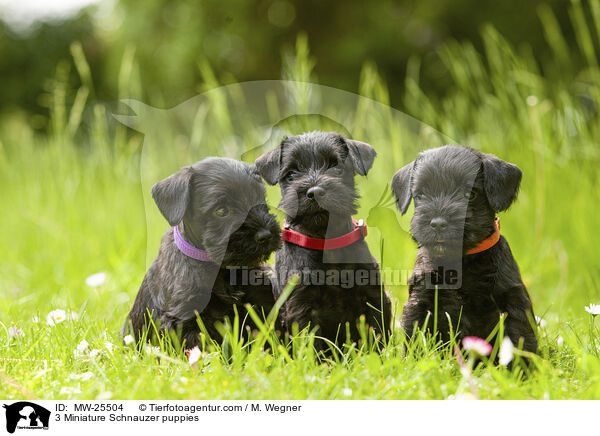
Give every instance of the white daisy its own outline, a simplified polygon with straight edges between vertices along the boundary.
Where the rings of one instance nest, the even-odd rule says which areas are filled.
[[[189,365],[195,368],[197,367],[197,363],[201,356],[201,352],[198,346],[197,346],[192,349],[187,351],[188,359]]]
[[[64,310],[60,309],[56,309],[48,313],[46,321],[49,326],[53,326],[57,324],[61,323],[67,320],[70,321],[77,320],[79,317],[77,313],[72,311],[68,312],[68,313]]]
[[[89,344],[84,338],[76,347],[73,351],[73,353],[76,358],[78,357],[82,357],[86,352],[89,346]]]
[[[600,315],[600,304],[590,304],[589,306],[585,306],[585,311],[589,313],[594,316],[599,315]]]
[[[347,397],[348,397],[352,396],[353,392],[352,389],[348,388],[344,388],[343,391],[343,395]]]
[[[61,323],[67,319],[67,316],[65,311],[61,309],[57,309],[48,313],[46,320],[47,324],[51,326]]]
[[[129,345],[133,343],[135,343],[135,338],[131,335],[126,335],[123,340],[125,344],[125,345]]]
[[[562,346],[564,345],[564,341],[563,337],[559,335],[557,338],[557,344],[558,346]]]
[[[89,344],[84,338],[77,346],[76,349],[81,352],[85,351],[88,348]]]
[[[503,340],[500,348],[499,355],[499,361],[500,365],[506,366],[512,361],[514,353],[514,346],[512,342],[507,335]]]
[[[105,272],[100,272],[89,276],[85,280],[86,285],[90,287],[98,287],[103,285],[106,281],[108,276]]]

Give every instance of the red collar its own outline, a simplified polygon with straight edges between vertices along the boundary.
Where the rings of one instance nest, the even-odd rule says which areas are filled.
[[[284,227],[282,231],[282,240],[310,249],[321,250],[327,250],[345,247],[363,238],[367,235],[367,226],[364,224],[362,218],[359,222],[353,218],[352,219],[355,229],[339,237],[327,239],[322,239],[310,237],[287,227],[286,223],[284,221]]]
[[[495,245],[499,241],[500,235],[500,221],[497,216],[494,221],[495,230],[493,234],[481,242],[475,247],[467,251],[466,254],[469,255],[479,253],[488,249]]]

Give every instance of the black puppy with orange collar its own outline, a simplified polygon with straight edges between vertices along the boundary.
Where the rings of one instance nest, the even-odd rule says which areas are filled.
[[[381,284],[378,264],[371,254],[365,240],[366,226],[351,218],[356,212],[357,194],[354,183],[355,174],[366,176],[377,154],[369,144],[348,139],[334,132],[312,132],[301,135],[285,138],[277,148],[262,155],[255,162],[258,171],[270,185],[279,183],[282,195],[279,206],[286,214],[283,234],[283,244],[276,254],[276,270],[279,293],[293,274],[300,274],[300,281],[284,306],[283,321],[289,330],[295,323],[300,328],[317,328],[317,335],[326,339],[315,341],[316,349],[327,349],[327,340],[333,343],[359,342],[360,327],[363,317],[365,326],[381,336],[387,334],[391,317],[391,303]]]
[[[506,314],[504,333],[516,345],[522,341],[523,350],[536,353],[537,341],[533,326],[534,317],[531,301],[507,241],[500,233],[500,225],[496,213],[508,209],[516,199],[522,176],[521,170],[515,165],[467,147],[449,145],[422,152],[417,159],[401,169],[394,175],[391,186],[396,198],[396,205],[402,214],[406,213],[410,202],[414,200],[414,215],[411,222],[411,232],[419,247],[413,273],[409,280],[409,297],[402,314],[402,328],[410,336],[416,326],[422,327],[428,317],[430,329],[436,314],[438,330],[444,340],[448,341],[451,328],[461,337],[468,336],[488,337],[498,323],[501,314]],[[436,291],[438,312],[434,314]]]

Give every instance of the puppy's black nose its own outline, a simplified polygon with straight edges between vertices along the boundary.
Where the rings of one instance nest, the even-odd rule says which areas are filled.
[[[446,229],[448,224],[446,220],[444,218],[440,217],[435,217],[437,218],[432,219],[430,223],[430,226],[436,231],[441,231]]]
[[[270,231],[265,229],[260,229],[255,235],[255,239],[257,243],[263,243],[268,241],[273,236],[271,232]]]
[[[325,192],[326,191],[322,188],[317,186],[318,187],[312,187],[308,189],[307,194],[306,194],[309,199],[320,199],[324,196]]]

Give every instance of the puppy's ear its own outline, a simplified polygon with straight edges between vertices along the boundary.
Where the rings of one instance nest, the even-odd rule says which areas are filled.
[[[353,166],[356,172],[360,175],[365,176],[372,166],[375,158],[377,154],[374,148],[369,144],[355,140],[345,139],[348,149],[349,156],[352,161]]]
[[[522,172],[516,165],[502,160],[491,154],[484,154],[482,158],[483,163],[484,181],[484,187],[488,200],[494,211],[498,212],[506,210],[516,199],[522,176]]]
[[[193,171],[189,167],[185,167],[176,173],[155,184],[152,188],[151,193],[154,200],[162,214],[172,227],[177,225],[183,218],[189,203],[189,199],[190,183]]]
[[[279,181],[282,147],[287,138],[286,136],[277,148],[263,154],[256,159],[255,164],[257,171],[265,180],[265,181],[271,185],[275,185]]]
[[[396,199],[396,205],[403,216],[406,212],[410,204],[412,197],[411,187],[412,175],[415,162],[414,161],[398,170],[392,178],[391,187]]]

